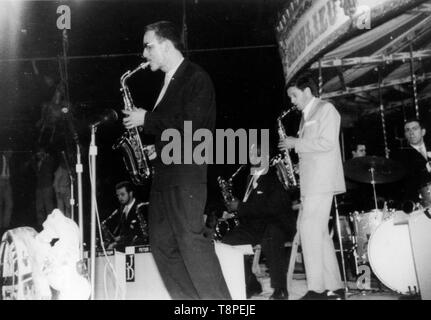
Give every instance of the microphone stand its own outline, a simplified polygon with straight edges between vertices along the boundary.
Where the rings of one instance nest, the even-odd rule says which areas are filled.
[[[96,247],[96,159],[97,153],[96,138],[96,134],[97,126],[92,124],[91,129],[91,139],[89,151],[90,161],[90,170],[91,192],[91,235],[90,248],[91,252],[90,256],[91,266],[90,272],[91,288],[91,294],[90,299],[93,300],[95,299],[95,269]]]
[[[70,198],[69,202],[70,206],[70,216],[73,221],[74,219],[74,207],[75,203],[74,194],[74,179],[72,171],[70,169],[69,162],[66,155],[64,151],[62,151],[62,154],[65,165],[66,166],[70,182]]]
[[[74,220],[75,220],[74,213],[75,200],[74,197],[74,179],[72,175],[73,174],[69,174],[70,184],[71,187],[70,192],[70,203],[69,201],[70,207],[71,219]]]
[[[81,261],[84,257],[84,234],[83,213],[83,202],[82,183],[82,179],[83,167],[81,159],[81,155],[80,146],[78,142],[76,142],[77,154],[77,161],[76,165],[78,196],[78,221],[80,236],[80,255]],[[72,191],[73,189],[73,185],[71,189]],[[71,205],[72,203],[72,198],[71,200]]]

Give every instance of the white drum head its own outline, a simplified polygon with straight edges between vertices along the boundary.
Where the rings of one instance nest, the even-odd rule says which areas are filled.
[[[418,287],[411,246],[408,227],[408,224],[398,225],[394,225],[394,220],[391,219],[382,223],[371,236],[368,246],[368,254],[371,267],[373,271],[381,282],[389,288],[404,295],[410,291],[418,290]]]

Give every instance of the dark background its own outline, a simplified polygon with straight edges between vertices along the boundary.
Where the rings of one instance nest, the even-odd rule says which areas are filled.
[[[15,202],[13,222],[15,226],[34,224],[34,175],[25,165],[30,159],[35,147],[39,132],[35,125],[39,118],[42,103],[51,99],[53,91],[43,80],[43,74],[60,81],[59,62],[63,56],[63,44],[67,44],[69,94],[71,103],[70,113],[82,147],[84,170],[84,215],[87,220],[90,214],[90,192],[88,170],[89,123],[107,108],[115,109],[120,115],[123,107],[119,81],[122,74],[141,63],[143,29],[148,24],[160,20],[171,20],[183,28],[184,8],[186,17],[188,58],[200,65],[210,74],[215,86],[217,97],[217,128],[270,129],[272,148],[277,143],[276,118],[282,111],[291,106],[286,96],[284,78],[275,36],[275,24],[278,12],[285,2],[280,0],[204,0],[78,1],[0,1],[0,151],[12,147],[19,168],[14,183]],[[116,205],[114,186],[118,182],[129,178],[119,154],[112,151],[111,146],[124,130],[120,121],[100,127],[97,133],[98,156],[97,162],[98,201],[101,218],[108,216]],[[369,154],[384,156],[382,133],[379,113],[359,119],[355,126],[343,128],[346,149],[353,137],[366,141]],[[153,106],[162,84],[162,74],[143,71],[130,79],[129,86],[136,105],[145,109]],[[67,121],[58,121],[58,132],[51,151],[58,156],[58,152],[68,146],[68,154],[73,169],[76,158]],[[237,169],[238,165],[212,165],[209,170],[209,197],[220,197],[216,179],[220,175],[227,178]],[[402,129],[401,114],[390,114],[386,119],[391,150],[401,146]],[[62,32],[56,28],[57,6],[67,4],[71,10],[71,26],[65,43]],[[289,134],[295,134],[299,123],[297,114],[292,114],[284,123]],[[137,189],[138,198],[146,201],[150,183]],[[34,74],[31,59],[35,61],[41,75]],[[350,151],[345,151],[346,158],[350,158]]]
[[[148,24],[160,20],[170,20],[182,27],[184,3],[186,11],[188,58],[200,65],[210,74],[215,86],[217,97],[217,128],[267,128],[271,130],[271,139],[276,142],[274,138],[275,119],[282,110],[288,107],[284,86],[282,69],[273,27],[280,1],[241,0],[237,1],[165,1],[52,1],[24,2],[7,7],[9,18],[1,20],[2,33],[0,55],[0,94],[1,150],[10,147],[14,148],[16,161],[22,163],[29,160],[39,133],[34,125],[40,117],[41,103],[51,99],[53,92],[43,81],[43,74],[60,80],[58,59],[63,57],[63,34],[56,28],[57,8],[60,4],[67,4],[71,10],[71,29],[67,34],[68,78],[71,112],[83,151],[85,215],[89,219],[90,188],[88,181],[88,167],[89,123],[106,108],[113,108],[120,114],[123,107],[119,79],[126,70],[134,68],[141,62],[143,27]],[[99,128],[97,134],[98,158],[97,168],[99,209],[102,217],[108,216],[116,204],[114,184],[128,177],[119,154],[113,152],[110,147],[122,133],[123,128],[119,122]],[[23,168],[15,182],[15,204],[13,221],[15,225],[26,225],[34,223],[34,201],[33,197],[34,179],[32,172]],[[143,71],[130,79],[129,86],[136,105],[145,108],[152,107],[162,84],[162,74]],[[65,140],[72,146],[68,151],[73,170],[75,158],[73,145],[66,121],[59,121],[56,139],[50,150],[55,154],[66,146]],[[227,177],[237,169],[236,165],[213,166],[209,170],[209,195],[217,194],[216,176],[221,175]],[[148,185],[138,188],[137,193],[142,200],[146,200]],[[35,59],[40,75],[35,75],[30,59]],[[125,56],[100,57],[101,55],[130,54]]]

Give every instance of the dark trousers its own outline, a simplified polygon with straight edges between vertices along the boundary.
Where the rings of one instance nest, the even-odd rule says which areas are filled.
[[[204,209],[207,195],[206,185],[200,184],[198,185],[176,186],[160,191],[153,190],[150,196],[149,219],[149,232],[151,249],[157,266],[166,287],[172,299],[231,299],[227,285],[223,276],[220,264],[215,252],[213,241],[204,236]]]
[[[288,263],[284,243],[288,241],[289,235],[283,228],[275,224],[268,224],[264,226],[255,227],[244,224],[240,224],[239,226],[229,232],[223,237],[222,242],[231,245],[236,245],[253,244],[251,245],[261,244],[262,250],[262,254],[266,257],[268,265],[272,288],[286,288],[287,282],[287,271]],[[251,270],[251,264],[249,260],[245,260],[246,286],[253,286],[257,281]]]
[[[2,228],[6,229],[10,227],[10,225],[12,214],[13,205],[12,188],[9,179],[4,179],[0,178],[0,231]]]
[[[37,223],[38,223],[40,227],[46,219],[47,215],[51,214],[55,207],[54,200],[55,196],[54,193],[54,189],[51,187],[46,187],[44,188],[37,188],[36,191],[36,209]]]

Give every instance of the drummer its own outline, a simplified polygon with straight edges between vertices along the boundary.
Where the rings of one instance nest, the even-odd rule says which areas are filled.
[[[362,179],[358,180],[352,178],[349,179],[350,174],[345,171],[345,177],[347,190],[345,199],[349,204],[350,213],[354,211],[368,211],[376,209],[376,200],[378,209],[386,209],[398,207],[398,202],[392,199],[398,199],[397,191],[399,188],[398,184],[394,183],[390,183],[392,179],[384,180],[380,181],[377,191],[376,198],[375,200],[373,190],[370,180],[366,182]],[[351,160],[356,161],[361,158],[365,161],[365,162],[374,157],[367,157],[367,148],[365,142],[361,141],[356,142],[351,144],[350,150],[352,155],[352,159],[349,159],[345,164],[345,169],[346,171],[346,166]],[[368,175],[368,171],[363,174]]]
[[[346,174],[345,177],[347,190],[346,194],[346,200],[350,203],[351,211],[367,211],[373,208],[374,204],[373,195],[372,189],[370,188],[369,184],[361,183],[348,178]],[[365,142],[357,140],[350,144],[350,151],[353,159],[359,158],[367,156],[367,150]]]
[[[353,158],[365,157],[367,154],[366,150],[366,146],[363,142],[360,142],[353,144],[351,149],[352,157]]]
[[[419,202],[419,189],[427,184],[431,182],[431,167],[430,163],[431,157],[431,145],[425,143],[424,138],[426,134],[426,130],[422,122],[417,119],[413,118],[408,120],[404,123],[404,134],[408,144],[408,146],[400,150],[399,159],[403,164],[407,173],[403,185],[403,200],[411,200],[415,202]]]

